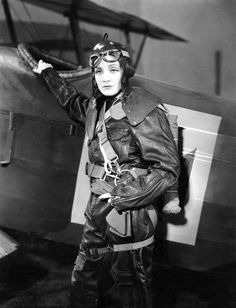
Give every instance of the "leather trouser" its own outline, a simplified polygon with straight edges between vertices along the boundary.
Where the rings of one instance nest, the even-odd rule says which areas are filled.
[[[119,252],[110,252],[99,255],[90,254],[90,248],[99,247],[105,247],[112,244],[119,244],[132,242],[132,237],[126,238],[122,238],[108,231],[105,217],[109,211],[107,204],[92,197],[86,212],[86,221],[79,253],[76,260],[72,274],[71,295],[71,307],[102,308],[152,308],[151,284],[152,260],[153,244],[134,250]],[[103,209],[104,219],[96,220],[96,205]],[[102,218],[101,211],[98,216]],[[149,238],[152,234],[147,235]]]

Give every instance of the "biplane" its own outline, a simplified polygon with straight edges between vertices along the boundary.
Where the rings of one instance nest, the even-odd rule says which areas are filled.
[[[0,164],[0,225],[6,228],[10,228],[24,232],[34,232],[47,239],[74,245],[79,244],[84,222],[83,212],[88,198],[88,180],[84,174],[86,158],[86,149],[84,145],[84,131],[69,119],[46,88],[42,80],[35,77],[32,70],[40,58],[52,64],[59,74],[80,91],[90,94],[90,68],[80,68],[76,65],[53,56],[27,44],[21,44],[16,48],[0,47]],[[179,184],[179,192],[182,210],[178,215],[168,215],[160,213],[156,237],[155,261],[196,270],[205,270],[236,262],[236,231],[235,227],[236,209],[235,205],[236,193],[236,158],[234,154],[236,143],[236,106],[234,102],[225,100],[218,97],[198,93],[150,79],[140,75],[135,75],[131,84],[140,86],[161,98],[170,112],[178,116],[179,132],[179,151],[182,169]],[[61,9],[63,2],[67,4],[72,1],[57,1]],[[51,1],[40,1],[41,5],[49,5]],[[87,1],[80,1],[81,4],[94,5]],[[28,1],[33,3],[38,1]]]

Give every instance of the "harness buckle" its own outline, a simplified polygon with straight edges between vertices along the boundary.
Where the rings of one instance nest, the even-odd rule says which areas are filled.
[[[104,155],[104,164],[105,174],[103,179],[105,182],[106,177],[110,177],[114,179],[114,183],[116,187],[117,185],[117,180],[120,179],[120,174],[121,176],[122,171],[118,162],[118,157],[116,154],[112,160],[108,160]]]

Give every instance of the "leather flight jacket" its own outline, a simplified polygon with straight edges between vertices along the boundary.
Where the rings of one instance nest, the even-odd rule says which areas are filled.
[[[132,220],[140,219],[140,215],[136,213],[139,209],[143,209],[151,204],[154,204],[158,197],[175,184],[178,178],[180,170],[177,148],[175,144],[161,99],[147,91],[138,87],[132,87],[127,97],[121,99],[123,110],[126,116],[119,119],[110,117],[106,124],[108,138],[118,156],[119,165],[124,169],[137,168],[147,169],[146,174],[141,174],[137,178],[125,175],[122,179],[118,180],[111,192],[111,196],[112,206],[119,212],[132,210]],[[97,101],[87,97],[82,93],[78,93],[74,87],[70,87],[53,69],[49,68],[42,72],[44,80],[51,91],[57,99],[60,105],[68,114],[72,120],[80,124],[86,130],[88,150],[90,163],[103,166],[104,160],[100,149],[98,137],[96,133],[96,127],[99,110],[103,101]],[[136,221],[133,226],[141,224]],[[136,240],[143,240],[138,237]]]

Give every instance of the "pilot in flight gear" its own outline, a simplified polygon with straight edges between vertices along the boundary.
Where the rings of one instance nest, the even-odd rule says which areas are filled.
[[[83,93],[79,93],[65,82],[50,65],[41,61],[34,71],[41,74],[48,87],[57,99],[60,105],[72,119],[84,127],[86,132],[89,158],[86,168],[86,174],[90,177],[91,195],[85,213],[86,220],[79,251],[72,274],[71,301],[71,307],[84,307],[88,308],[97,307],[122,307],[139,308],[152,307],[151,285],[152,257],[154,242],[154,232],[157,221],[156,205],[157,199],[169,190],[177,200],[179,195],[173,189],[177,182],[180,170],[177,149],[167,117],[167,113],[160,98],[138,87],[131,87],[128,82],[135,72],[127,49],[119,43],[110,40],[106,37],[93,48],[90,58],[90,63],[92,74],[92,98],[86,97]]]

